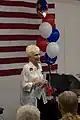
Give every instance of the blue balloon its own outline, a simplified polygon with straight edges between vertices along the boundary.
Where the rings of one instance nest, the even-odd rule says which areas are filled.
[[[52,33],[48,38],[47,37],[48,42],[55,42],[59,39],[60,35],[60,34],[58,30],[53,28]]]
[[[44,57],[45,61],[45,62],[49,64],[50,63],[55,63],[57,59],[57,56],[53,57],[55,58],[50,58],[47,54],[46,52]]]

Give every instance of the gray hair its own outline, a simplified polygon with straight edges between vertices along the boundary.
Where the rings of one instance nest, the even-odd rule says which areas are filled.
[[[78,98],[76,94],[74,92],[70,91],[65,91],[59,95],[58,99],[61,111],[62,112],[66,113],[69,112],[73,114],[76,113],[78,105]]]
[[[40,112],[36,106],[30,105],[23,105],[25,106],[21,106],[17,111],[16,120],[40,120]]]
[[[38,52],[40,52],[40,50],[38,46],[34,45],[30,45],[26,47],[26,52],[28,56],[31,56]]]

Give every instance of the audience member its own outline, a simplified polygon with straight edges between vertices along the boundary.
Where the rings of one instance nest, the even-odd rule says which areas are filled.
[[[77,114],[78,104],[78,98],[76,94],[74,92],[70,91],[65,91],[59,95],[58,100],[59,104],[59,108],[61,112],[62,116],[61,120],[80,120],[80,116]]]
[[[21,106],[17,111],[16,120],[40,120],[40,112],[36,106],[30,105],[26,104],[28,105]]]

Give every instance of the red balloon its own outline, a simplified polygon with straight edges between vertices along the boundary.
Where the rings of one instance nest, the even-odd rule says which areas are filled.
[[[41,51],[45,52],[46,51],[47,43],[48,43],[47,40],[40,36],[39,37],[37,41],[37,45],[40,49]]]
[[[50,14],[47,14],[45,18],[43,18],[42,22],[47,22],[50,23],[54,28],[55,22],[55,16]]]

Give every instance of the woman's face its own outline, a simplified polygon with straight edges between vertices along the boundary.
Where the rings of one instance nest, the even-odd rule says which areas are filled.
[[[32,57],[31,55],[30,58],[31,62],[35,63],[35,64],[40,62],[40,51],[39,50],[37,51],[33,54],[32,53]]]

